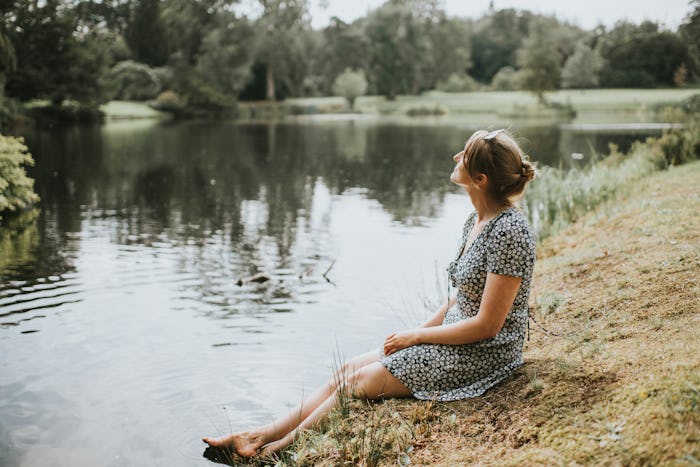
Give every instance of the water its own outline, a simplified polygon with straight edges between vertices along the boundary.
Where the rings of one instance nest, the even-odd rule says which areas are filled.
[[[37,165],[30,171],[42,200],[40,214],[28,214],[0,233],[0,466],[42,465],[177,466],[207,465],[200,436],[219,435],[274,419],[327,378],[338,359],[379,347],[388,333],[418,324],[447,293],[444,268],[453,254],[460,228],[471,207],[465,195],[447,181],[453,166],[451,158],[475,128],[453,125],[380,123],[375,121],[339,121],[323,123],[296,122],[269,124],[124,122],[98,126],[27,132],[26,139]],[[551,126],[515,128],[526,150],[538,163],[568,167],[585,163],[614,140],[624,151],[632,141],[648,134]],[[238,285],[238,280],[262,271],[270,276],[269,282]],[[570,157],[573,152],[585,154],[583,161]]]

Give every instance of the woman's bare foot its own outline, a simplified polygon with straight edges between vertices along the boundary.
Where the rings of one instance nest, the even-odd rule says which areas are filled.
[[[293,442],[293,437],[287,435],[281,439],[270,443],[265,445],[258,455],[262,456],[270,456],[278,452],[289,445]]]
[[[239,455],[245,457],[251,457],[256,455],[259,448],[266,443],[261,434],[246,432],[245,432],[231,434],[231,435],[219,438],[212,438],[206,437],[201,439],[210,446],[217,448],[231,448]]]

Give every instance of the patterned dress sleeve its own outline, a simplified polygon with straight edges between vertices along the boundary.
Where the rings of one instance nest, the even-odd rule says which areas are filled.
[[[523,277],[531,268],[535,258],[534,240],[526,220],[516,216],[504,216],[494,227],[490,233],[486,250],[486,262],[487,272],[514,277]]]

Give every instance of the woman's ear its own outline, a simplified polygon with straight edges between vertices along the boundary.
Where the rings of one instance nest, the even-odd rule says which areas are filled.
[[[482,188],[484,188],[485,187],[488,180],[488,178],[486,174],[480,173],[476,175],[473,180],[475,184]]]

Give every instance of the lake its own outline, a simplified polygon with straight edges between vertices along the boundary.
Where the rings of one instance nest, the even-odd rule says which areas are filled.
[[[221,435],[271,421],[324,381],[343,358],[379,347],[388,333],[416,325],[447,295],[445,267],[454,254],[460,229],[471,208],[467,196],[449,182],[452,158],[476,127],[432,119],[389,121],[370,119],[297,119],[273,123],[125,121],[96,126],[26,131],[24,135],[37,164],[30,171],[42,200],[39,213],[15,228],[0,228],[0,466],[179,466],[210,465],[203,455],[202,435]],[[624,151],[632,142],[660,132],[656,126],[533,124],[511,126],[534,162],[567,168],[586,164],[614,142]],[[238,280],[265,272],[270,281],[238,285]]]

